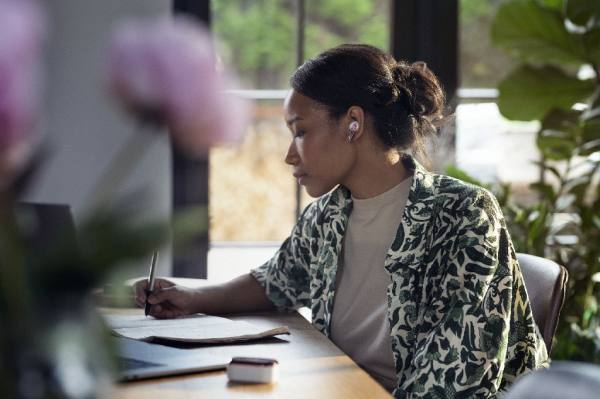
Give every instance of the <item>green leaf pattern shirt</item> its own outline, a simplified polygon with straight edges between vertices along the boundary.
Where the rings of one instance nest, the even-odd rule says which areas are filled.
[[[534,369],[547,366],[548,357],[545,345],[533,318],[522,275],[499,205],[493,195],[486,190],[447,176],[430,173],[407,154],[403,159],[405,166],[414,171],[413,181],[404,213],[394,241],[387,253],[384,266],[391,280],[387,288],[388,316],[398,385],[393,393],[396,397],[421,398],[492,398],[522,374]],[[305,306],[312,308],[312,324],[329,337],[337,268],[346,226],[352,207],[351,194],[347,188],[340,186],[308,206],[274,257],[251,273],[265,289],[267,296],[281,310],[293,310]]]

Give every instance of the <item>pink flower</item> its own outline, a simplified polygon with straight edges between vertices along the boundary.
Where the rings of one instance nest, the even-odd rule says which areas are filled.
[[[151,21],[126,21],[116,28],[109,50],[108,74],[113,91],[126,107],[142,118],[163,122],[167,124],[176,143],[190,155],[205,156],[212,145],[239,140],[244,133],[248,112],[247,102],[224,92],[232,80],[226,73],[217,71],[215,51],[209,33],[197,23],[180,18]]]
[[[0,0],[0,188],[5,188],[12,176],[26,163],[26,159],[31,152],[30,148],[24,144],[32,141],[31,132],[37,116],[40,86],[40,61],[43,38],[45,32],[43,15],[37,3],[27,0]]]

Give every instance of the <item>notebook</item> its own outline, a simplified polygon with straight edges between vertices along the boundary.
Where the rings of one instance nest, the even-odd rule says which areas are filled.
[[[148,341],[203,344],[228,344],[261,339],[283,334],[290,334],[289,328],[285,326],[280,326],[273,328],[262,328],[243,321],[236,321],[221,317],[203,314],[197,314],[171,319],[156,319],[152,317],[145,317],[141,312],[136,315],[124,315],[112,314],[105,312],[103,316],[115,336],[126,338]]]

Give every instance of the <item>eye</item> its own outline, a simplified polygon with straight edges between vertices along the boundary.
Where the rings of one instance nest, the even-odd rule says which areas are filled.
[[[304,130],[298,130],[294,135],[293,137],[296,138],[302,138],[306,133],[306,131]]]

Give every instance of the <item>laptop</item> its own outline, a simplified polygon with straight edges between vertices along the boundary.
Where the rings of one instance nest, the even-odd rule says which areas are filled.
[[[115,338],[118,352],[119,376],[120,381],[130,381],[176,375],[188,374],[200,372],[225,369],[232,357],[220,356],[209,353],[201,353],[201,350],[181,349],[155,344],[124,338]]]
[[[219,356],[212,353],[202,353],[202,349],[182,349],[124,338],[114,337],[117,350],[120,381],[128,381],[225,369],[232,358],[225,356]],[[27,245],[30,250],[43,254],[50,250],[58,236],[75,246],[77,245],[77,237],[75,223],[69,206],[62,204],[52,204],[30,203],[20,202],[17,207],[17,219],[27,233],[26,238]]]

